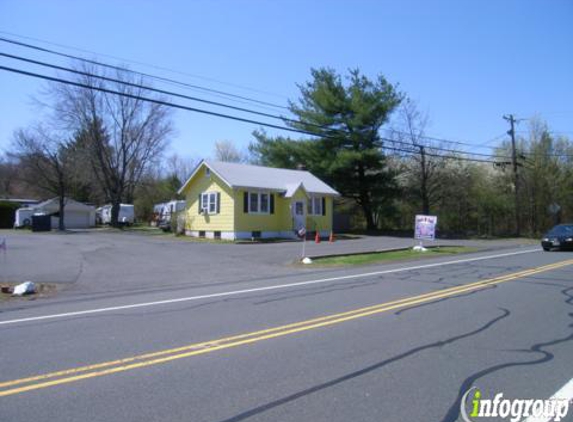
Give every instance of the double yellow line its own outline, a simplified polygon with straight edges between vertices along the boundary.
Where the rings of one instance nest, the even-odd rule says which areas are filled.
[[[294,323],[257,331],[184,346],[95,364],[8,381],[0,382],[0,397],[3,397],[54,386],[150,366],[239,346],[328,326],[393,310],[403,308],[482,289],[495,285],[559,268],[573,264],[572,259],[511,274],[402,299]]]

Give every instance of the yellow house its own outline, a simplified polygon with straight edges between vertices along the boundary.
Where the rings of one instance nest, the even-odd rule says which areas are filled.
[[[185,233],[190,236],[227,239],[276,238],[293,238],[302,227],[311,233],[318,231],[322,237],[328,236],[332,229],[333,215],[333,198],[340,195],[332,188],[307,171],[283,169],[241,164],[202,160],[178,192],[186,196],[185,222]]]

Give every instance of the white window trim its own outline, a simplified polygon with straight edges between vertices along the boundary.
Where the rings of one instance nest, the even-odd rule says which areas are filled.
[[[323,197],[321,196],[311,196],[309,199],[310,210],[309,215],[314,216],[322,216],[322,205]],[[318,213],[315,207],[315,200],[318,200],[318,205],[319,203],[318,209]]]
[[[208,192],[203,192],[201,195],[201,204],[202,214],[209,215],[213,215],[217,214],[217,210],[218,206],[217,202],[218,198],[218,192],[210,191]],[[214,211],[210,213],[210,206],[211,202],[210,201],[211,195],[214,195],[215,198],[214,203]],[[207,198],[207,201],[205,201],[205,198]]]
[[[270,214],[270,208],[271,208],[270,204],[271,200],[271,193],[269,192],[251,191],[247,191],[248,193],[248,213],[251,214],[259,214],[266,215]],[[252,210],[251,207],[251,194],[256,194],[257,196],[257,205],[258,209],[256,210]],[[263,195],[267,195],[267,211],[261,211],[261,196]]]

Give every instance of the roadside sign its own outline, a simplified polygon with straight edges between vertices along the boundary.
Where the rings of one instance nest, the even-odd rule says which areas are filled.
[[[435,232],[437,224],[437,216],[420,215],[416,215],[415,220],[415,239],[422,240],[435,240]]]

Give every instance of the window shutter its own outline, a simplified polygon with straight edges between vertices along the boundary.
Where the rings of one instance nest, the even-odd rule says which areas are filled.
[[[274,204],[275,206],[274,199],[274,194],[270,194],[270,214],[274,214]]]
[[[199,193],[198,198],[198,213],[201,214],[202,212],[202,195],[203,194]]]
[[[320,198],[322,199],[322,215],[325,216],[326,214],[326,198],[324,197]]]
[[[244,213],[248,213],[248,209],[249,203],[248,205],[249,199],[249,193],[245,191],[244,194],[244,200],[243,209]]]
[[[216,213],[219,214],[220,212],[220,196],[221,198],[220,192],[217,192],[216,201]]]

